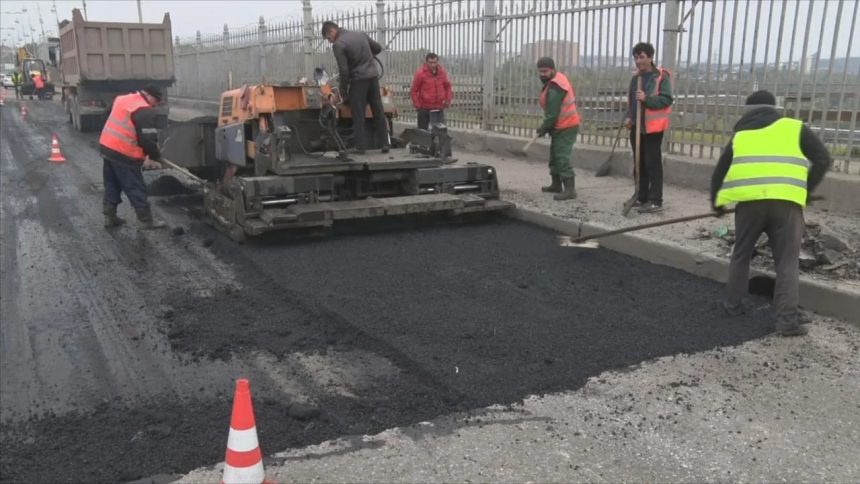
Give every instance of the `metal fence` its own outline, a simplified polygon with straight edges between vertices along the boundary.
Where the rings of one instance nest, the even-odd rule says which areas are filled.
[[[384,67],[383,84],[391,89],[402,118],[415,120],[409,94],[413,74],[429,51],[438,54],[454,85],[454,101],[445,116],[452,127],[489,130],[523,136],[531,134],[543,115],[536,102],[541,86],[535,70],[536,59],[547,54],[555,59],[558,69],[572,79],[582,117],[581,143],[611,145],[626,114],[627,91],[632,73],[631,46],[643,40],[656,46],[656,61],[673,72],[674,110],[667,145],[670,152],[714,159],[731,136],[732,127],[743,112],[744,97],[760,88],[774,92],[787,115],[806,121],[828,143],[840,171],[856,173],[860,167],[858,116],[860,109],[860,54],[854,44],[860,0],[727,0],[708,1],[692,0],[478,0],[378,1],[375,7],[340,13],[327,19],[313,18],[311,1],[305,1],[303,19],[269,24],[261,18],[258,26],[231,30],[225,25],[223,33],[176,40],[177,96],[213,100],[226,88],[247,83],[289,83],[311,75],[314,66],[336,71],[329,45],[320,35],[322,20],[333,20],[343,28],[366,31],[387,48],[379,57]]]

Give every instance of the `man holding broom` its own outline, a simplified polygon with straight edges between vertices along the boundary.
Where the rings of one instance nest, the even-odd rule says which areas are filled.
[[[640,213],[654,213],[662,210],[663,192],[662,142],[664,132],[668,129],[673,99],[672,95],[670,74],[668,70],[656,67],[652,60],[656,49],[649,43],[637,43],[632,50],[637,72],[631,80],[629,91],[628,114],[625,124],[631,131],[631,145],[634,151],[634,157],[639,156],[637,199],[634,203]],[[643,113],[639,112],[639,105],[644,105]]]

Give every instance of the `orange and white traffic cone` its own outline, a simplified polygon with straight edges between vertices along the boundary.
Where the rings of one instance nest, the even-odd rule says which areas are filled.
[[[21,105],[20,112],[22,118],[25,119],[26,119],[28,113],[27,110],[26,106],[22,101]]]
[[[236,384],[224,468],[221,483],[226,484],[255,484],[266,483],[264,468],[256,430],[255,421],[248,379],[237,379]]]
[[[51,154],[48,161],[55,163],[62,163],[66,161],[62,154],[60,150],[59,142],[56,134],[52,134]]]
[[[0,87],[0,107],[6,106],[5,105],[4,99],[5,97],[5,87],[1,86]]]

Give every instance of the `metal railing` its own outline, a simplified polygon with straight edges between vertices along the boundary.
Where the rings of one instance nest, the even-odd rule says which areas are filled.
[[[758,88],[773,91],[787,115],[803,120],[823,138],[837,161],[836,170],[857,173],[860,168],[858,117],[860,110],[860,53],[854,43],[860,9],[860,0],[706,0],[434,0],[410,2],[378,0],[374,8],[356,9],[324,19],[312,17],[311,1],[305,1],[302,19],[244,27],[176,41],[177,96],[214,100],[229,86],[258,82],[283,83],[310,76],[314,67],[336,70],[329,43],[320,36],[322,20],[333,20],[344,28],[365,31],[386,47],[380,58],[385,70],[383,84],[391,89],[402,118],[415,120],[409,93],[413,75],[429,51],[438,54],[454,85],[454,101],[445,116],[451,126],[527,136],[539,123],[542,116],[537,100],[541,87],[534,64],[539,57],[549,55],[573,83],[582,117],[581,143],[610,146],[627,112],[627,92],[632,73],[631,46],[642,40],[656,47],[655,61],[673,72],[673,124],[666,141],[669,152],[704,158],[716,158],[731,136],[733,125],[743,112],[744,98]]]

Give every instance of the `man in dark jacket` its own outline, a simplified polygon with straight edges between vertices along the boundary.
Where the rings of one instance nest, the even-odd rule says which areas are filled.
[[[382,152],[387,153],[391,147],[387,132],[388,128],[381,97],[378,79],[379,74],[375,57],[382,51],[382,46],[370,38],[367,34],[339,28],[336,23],[328,21],[323,23],[322,34],[332,45],[333,53],[337,62],[341,96],[348,96],[353,118],[354,152],[364,154],[367,143],[365,132],[365,118],[366,106],[370,106],[377,134],[381,138]]]
[[[147,198],[147,191],[141,169],[161,169],[161,156],[158,144],[158,117],[162,113],[152,108],[159,103],[162,97],[161,90],[155,86],[148,86],[141,91],[117,97],[114,101],[111,112],[99,139],[100,152],[104,160],[103,167],[104,198],[103,203],[103,212],[105,216],[105,227],[113,227],[125,224],[125,220],[117,216],[117,207],[121,202],[121,193],[125,193],[144,229],[152,229],[165,227],[166,223],[154,219]]]
[[[638,199],[635,205],[640,213],[651,213],[661,211],[663,202],[663,181],[662,144],[664,133],[668,128],[673,100],[671,89],[671,74],[665,69],[657,67],[653,62],[655,50],[650,43],[638,43],[633,48],[632,53],[638,73],[631,79],[628,98],[628,115],[624,124],[631,130],[630,141],[635,152],[636,146],[635,126],[640,123],[641,135],[639,150],[639,180]],[[638,113],[638,102],[643,102],[644,113]],[[642,90],[637,89],[640,77],[642,81]]]
[[[723,311],[733,316],[744,312],[743,297],[748,291],[749,264],[759,236],[766,232],[773,253],[776,276],[773,304],[776,329],[781,336],[806,335],[807,329],[801,325],[797,309],[799,294],[799,256],[804,226],[803,209],[808,200],[808,196],[823,179],[832,162],[829,152],[816,135],[800,121],[782,116],[775,108],[776,99],[769,91],[758,91],[747,98],[747,111],[735,125],[733,138],[722,153],[713,174],[711,184],[711,203],[718,213],[728,204],[737,203],[735,214],[736,240],[731,257],[726,298],[722,305]]]

